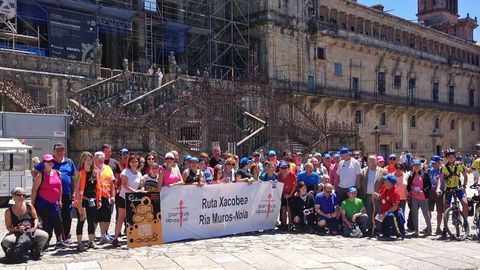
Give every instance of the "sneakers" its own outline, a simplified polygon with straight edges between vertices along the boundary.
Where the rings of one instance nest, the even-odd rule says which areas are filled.
[[[69,237],[64,240],[62,241],[67,244],[69,245],[74,243],[73,242],[71,238]]]
[[[114,238],[114,236],[109,234],[108,231],[105,235],[111,242]]]
[[[65,242],[65,240],[62,241],[56,243],[56,245],[57,248],[64,248],[69,247],[69,244]]]
[[[112,244],[114,247],[118,247],[119,245],[119,243],[118,238],[114,238],[116,239],[113,239]]]
[[[112,239],[110,239],[107,235],[103,235],[105,236],[102,236],[99,242],[100,245],[107,244],[108,242],[108,244],[112,243]]]

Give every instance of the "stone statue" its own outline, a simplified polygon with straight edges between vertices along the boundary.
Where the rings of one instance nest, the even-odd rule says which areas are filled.
[[[103,51],[103,46],[100,42],[99,39],[96,39],[93,45],[93,60],[95,64],[101,64],[102,57]]]
[[[168,57],[169,67],[169,73],[172,74],[176,73],[177,69],[178,69],[178,65],[175,58],[174,53],[173,51],[170,51],[170,53]]]
[[[123,68],[123,72],[125,73],[129,72],[128,67],[128,59],[123,59],[123,63],[122,64]]]

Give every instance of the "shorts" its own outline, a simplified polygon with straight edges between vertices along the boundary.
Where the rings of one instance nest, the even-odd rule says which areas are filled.
[[[291,198],[287,199],[283,198],[283,197],[282,195],[281,203],[281,207],[286,207],[291,205]]]
[[[117,197],[115,202],[117,207],[120,208],[125,209],[126,207],[126,200],[120,196]]]
[[[443,212],[444,210],[444,200],[442,195],[437,195],[436,192],[430,192],[429,198],[428,199],[429,211],[433,211],[436,209],[437,212]]]
[[[445,194],[444,196],[444,200],[445,204],[449,205],[451,203],[452,199],[452,195]],[[456,193],[457,198],[460,200],[462,200],[464,197],[464,192],[461,190],[457,190]],[[448,191],[448,188],[447,189]]]
[[[338,219],[334,218],[330,218],[328,219],[323,216],[319,215],[318,214],[317,221],[317,222],[325,220],[327,224],[328,229],[329,227],[330,232],[334,232],[332,231],[338,232]]]
[[[112,209],[112,205],[110,204],[110,200],[104,197],[102,197],[101,200],[102,207],[97,210],[96,218],[96,222],[109,222],[111,221]]]
[[[474,182],[477,182],[479,180],[480,176],[480,170],[478,170],[474,169],[472,172],[473,174]]]

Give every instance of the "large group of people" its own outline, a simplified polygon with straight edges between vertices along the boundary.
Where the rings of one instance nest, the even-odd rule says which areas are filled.
[[[87,248],[96,249],[101,245],[110,244],[117,247],[126,221],[125,193],[146,192],[160,192],[162,188],[180,185],[195,185],[199,187],[215,184],[227,184],[236,183],[251,184],[256,181],[283,182],[278,230],[317,233],[342,234],[347,237],[375,236],[404,238],[406,234],[405,223],[412,237],[435,235],[445,236],[446,232],[441,226],[443,210],[451,201],[449,190],[462,186],[465,190],[468,173],[473,173],[475,184],[479,181],[480,163],[480,143],[476,145],[476,154],[468,167],[459,159],[454,149],[445,150],[443,157],[434,154],[428,159],[423,156],[416,157],[409,153],[392,154],[387,157],[372,155],[364,155],[358,150],[351,151],[344,147],[335,152],[307,154],[286,152],[279,158],[275,150],[253,152],[249,157],[240,157],[229,153],[222,153],[220,147],[213,147],[211,154],[202,153],[195,157],[186,155],[181,159],[176,151],[167,152],[162,158],[156,153],[149,153],[143,157],[131,153],[125,148],[118,150],[118,160],[112,158],[112,147],[106,143],[96,153],[82,152],[77,164],[65,156],[65,146],[60,143],[54,145],[53,154],[45,154],[32,170],[34,181],[31,196],[31,203],[25,200],[25,190],[17,187],[11,191],[13,203],[5,212],[5,220],[8,233],[1,243],[7,257],[25,258],[27,249],[31,258],[38,259],[47,248],[54,233],[57,249],[73,245],[71,233],[72,218],[76,218],[76,248],[80,253]],[[464,212],[468,211],[465,191],[457,190],[456,195],[461,202]],[[419,208],[427,225],[423,231],[419,226]],[[112,234],[108,233],[115,207],[115,228]],[[83,243],[83,229],[87,222],[88,244]],[[436,231],[432,229],[431,217],[436,209]],[[99,240],[95,238],[98,227],[100,232]]]

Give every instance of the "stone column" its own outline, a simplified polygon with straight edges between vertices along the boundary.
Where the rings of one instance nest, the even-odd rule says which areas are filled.
[[[409,141],[409,136],[408,132],[409,126],[408,116],[405,112],[401,115],[402,119],[402,146],[403,150],[406,150],[410,148]]]
[[[463,129],[464,123],[463,119],[458,119],[456,125],[457,123],[457,146],[459,150],[462,149],[463,149]]]

